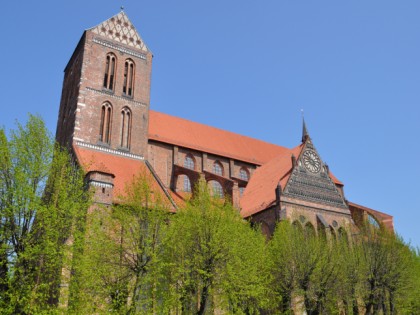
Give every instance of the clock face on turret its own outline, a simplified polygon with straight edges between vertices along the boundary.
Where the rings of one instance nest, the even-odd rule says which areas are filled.
[[[314,150],[306,150],[303,154],[302,160],[304,165],[307,170],[313,173],[318,173],[321,169],[321,163],[320,159]]]

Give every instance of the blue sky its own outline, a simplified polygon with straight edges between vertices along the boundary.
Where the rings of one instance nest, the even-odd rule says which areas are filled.
[[[389,1],[385,0],[355,1],[217,0],[208,1],[186,0],[171,1],[107,0],[25,1],[2,2],[0,66],[0,92],[2,96],[0,123],[8,129],[13,128],[16,120],[25,121],[28,113],[40,113],[51,132],[55,132],[64,68],[84,30],[100,23],[119,12],[121,4],[154,55],[152,81],[151,107],[156,110],[288,147],[299,145],[301,134],[301,111],[303,107],[309,132],[321,156],[338,178],[344,182],[347,199],[393,215],[397,232],[414,245],[420,247],[420,147],[418,143],[420,131],[420,4],[419,0]]]

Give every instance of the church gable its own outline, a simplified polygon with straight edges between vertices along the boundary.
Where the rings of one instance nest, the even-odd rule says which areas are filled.
[[[149,50],[138,33],[136,29],[127,16],[124,12],[120,12],[120,13],[116,15],[89,30],[94,33],[107,38],[113,41],[119,42],[126,45],[148,52]]]
[[[309,137],[306,137],[303,150],[294,164],[293,170],[284,190],[283,195],[286,197],[302,200],[337,208],[346,213],[349,213],[348,207],[343,197],[339,192],[336,186],[330,177],[328,167],[323,163]]]

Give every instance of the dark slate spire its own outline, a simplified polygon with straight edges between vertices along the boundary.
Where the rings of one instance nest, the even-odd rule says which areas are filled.
[[[309,133],[308,133],[306,125],[303,114],[303,109],[302,111],[302,120],[303,124],[302,133],[302,142],[305,142],[309,137]]]

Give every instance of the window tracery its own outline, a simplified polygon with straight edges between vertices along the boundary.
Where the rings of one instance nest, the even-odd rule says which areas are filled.
[[[103,87],[106,89],[113,91],[114,89],[115,83],[116,63],[116,58],[114,54],[110,53],[108,53],[106,57],[106,61],[104,74]]]
[[[213,173],[220,176],[223,176],[223,168],[221,164],[219,163],[221,162],[216,161],[215,163],[214,161],[213,168]]]
[[[195,168],[195,163],[193,158],[189,153],[185,158],[184,163],[184,167],[189,169],[194,170]]]
[[[109,144],[110,142],[111,129],[112,113],[112,107],[110,103],[104,103],[101,109],[101,119],[99,135],[99,140],[102,142]]]
[[[243,181],[248,181],[249,179],[249,174],[247,170],[243,167],[242,167],[239,172],[239,175],[240,179],[245,180]]]
[[[123,148],[129,149],[130,147],[131,133],[131,125],[132,117],[130,109],[128,107],[124,107],[121,112],[121,137],[120,146]]]
[[[134,84],[135,66],[134,62],[130,59],[125,60],[124,72],[123,93],[127,96],[128,96],[132,97],[133,95]]]

